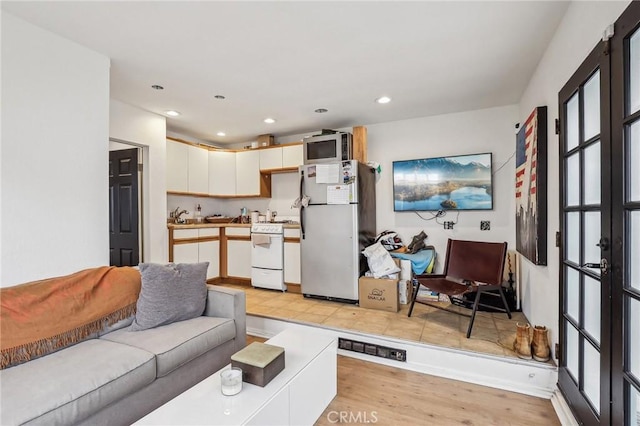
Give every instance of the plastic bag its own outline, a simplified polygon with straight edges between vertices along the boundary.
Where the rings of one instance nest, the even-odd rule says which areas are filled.
[[[396,264],[388,252],[379,241],[363,249],[363,253],[367,260],[371,272],[375,278],[379,278],[400,271],[400,269]]]

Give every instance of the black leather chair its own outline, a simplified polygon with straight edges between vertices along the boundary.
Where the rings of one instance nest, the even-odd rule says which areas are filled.
[[[417,299],[418,289],[422,286],[439,293],[448,295],[451,301],[451,296],[459,296],[476,291],[466,337],[470,337],[478,306],[486,307],[507,313],[508,317],[511,318],[511,313],[502,288],[504,266],[507,249],[507,243],[497,243],[448,239],[445,263],[443,274],[439,275],[417,275],[418,287],[414,288],[412,300],[408,315],[410,317],[416,302],[433,306],[428,302],[424,302]],[[501,297],[504,309],[480,303],[480,297],[482,293]],[[498,294],[486,292],[497,290]]]

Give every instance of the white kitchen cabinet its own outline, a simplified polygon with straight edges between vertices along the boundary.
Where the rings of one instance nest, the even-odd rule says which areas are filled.
[[[297,167],[303,164],[303,144],[298,144],[296,145],[284,145],[282,148],[282,168],[286,168]]]
[[[258,150],[236,152],[236,195],[260,195],[260,155]]]
[[[188,192],[188,180],[189,146],[183,143],[175,142],[167,140],[166,145],[166,167],[166,179],[167,191],[184,192]]]
[[[194,146],[187,145],[188,153],[188,192],[193,193],[208,194],[209,178],[208,174],[209,164],[209,159],[208,150]]]
[[[199,263],[199,243],[185,243],[183,244],[174,244],[173,251],[173,263]]]
[[[199,229],[178,229],[174,230],[174,240],[187,239],[193,239],[193,242],[185,243],[174,243],[173,248],[173,263],[190,263],[209,262],[206,279],[216,278],[220,275],[219,271],[220,243],[218,240],[214,241],[197,241],[200,239],[210,237],[215,237],[219,235],[219,228],[201,228]]]
[[[296,284],[301,284],[300,251],[300,244],[296,242],[284,242],[284,279],[285,283]]]
[[[251,279],[251,240],[227,240],[227,274],[231,277],[237,277]]]
[[[281,169],[283,160],[282,152],[282,148],[278,147],[279,148],[272,148],[259,150],[260,158],[260,170],[266,170]]]
[[[212,195],[236,195],[236,153],[225,151],[209,151],[208,174],[209,179],[208,192]]]
[[[198,243],[198,262],[209,262],[207,273],[207,279],[215,278],[220,276],[220,243],[219,239],[214,241],[204,241]],[[197,230],[199,239],[210,237],[219,237],[219,228],[201,228]]]

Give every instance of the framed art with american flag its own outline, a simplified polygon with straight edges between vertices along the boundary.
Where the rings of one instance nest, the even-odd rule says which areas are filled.
[[[536,107],[531,113],[517,134],[516,143],[516,181],[515,186],[516,208],[516,250],[536,265],[547,265],[547,117],[546,107]]]

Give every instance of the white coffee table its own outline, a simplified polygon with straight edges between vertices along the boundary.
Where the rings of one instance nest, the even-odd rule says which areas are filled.
[[[221,394],[220,383],[220,371],[230,367],[225,367],[136,422],[141,425],[258,425],[263,426],[274,425],[311,425],[316,421],[337,393],[337,343],[334,338],[320,334],[290,330],[286,330],[265,342],[285,348],[285,369],[281,372],[264,388],[243,382],[243,390],[235,396],[225,396]]]

